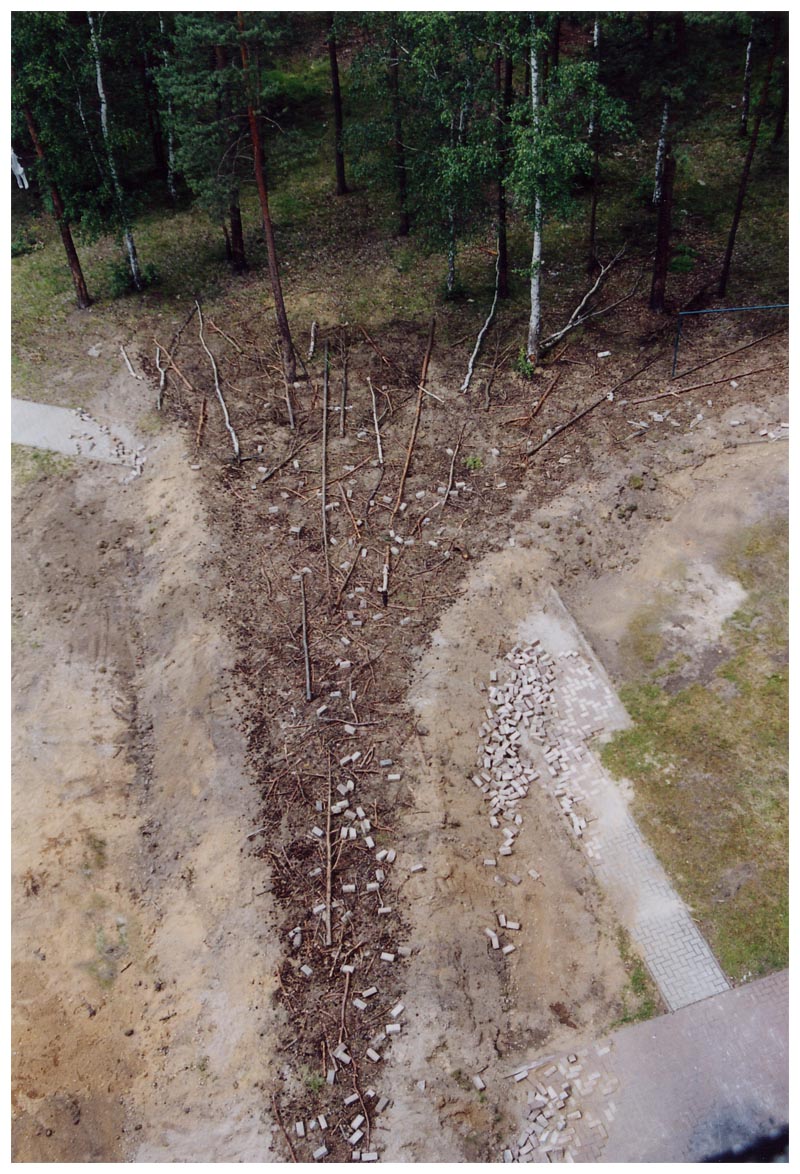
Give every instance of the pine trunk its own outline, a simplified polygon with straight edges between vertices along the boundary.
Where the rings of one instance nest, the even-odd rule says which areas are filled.
[[[151,74],[147,53],[143,52],[138,62],[142,86],[143,96],[155,172],[165,184],[168,177],[168,169],[155,89]]]
[[[346,182],[344,157],[342,145],[343,127],[343,116],[336,41],[333,28],[334,19],[332,13],[329,19],[329,28],[328,45],[332,87],[335,134],[335,156],[336,190],[337,195],[347,194],[349,190]]]
[[[81,309],[86,309],[92,304],[82,271],[80,262],[65,212],[63,202],[55,183],[48,181],[54,217],[57,223],[67,258],[76,294],[77,305]],[[46,175],[46,159],[32,112],[29,106],[25,105],[23,111],[35,151]]]
[[[103,79],[99,46],[91,13],[87,12],[100,108],[100,117],[104,146],[118,213],[122,227],[122,234],[128,258],[132,281],[135,289],[140,292],[144,287],[134,239],[128,220],[123,192],[110,139],[108,120],[108,108]]]
[[[665,299],[666,279],[668,266],[674,182],[676,166],[675,160],[668,148],[664,161],[662,180],[662,196],[659,204],[656,248],[650,299],[650,310],[662,314],[665,308]]]
[[[407,181],[405,155],[403,141],[399,83],[399,60],[396,44],[389,65],[389,85],[391,100],[394,135],[395,163],[395,172],[397,180],[399,208],[399,236],[408,235],[410,228],[409,216],[407,206]]]
[[[746,49],[745,64],[741,102],[741,112],[739,130],[740,137],[745,137],[747,133],[747,126],[749,117],[752,69],[753,34],[754,30],[752,23]]]
[[[229,212],[231,225],[230,244],[230,260],[232,268],[235,273],[242,273],[247,269],[241,212],[238,191],[232,195],[229,207]]]
[[[589,141],[593,147],[591,200],[588,237],[588,246],[587,271],[589,276],[593,276],[599,268],[596,244],[597,207],[599,196],[599,180],[600,176],[599,157],[599,149],[600,129],[597,114],[594,103],[592,103],[588,132]],[[600,43],[600,24],[599,17],[595,17],[593,39],[593,50],[595,62],[599,65]]]
[[[766,105],[778,45],[780,29],[780,16],[776,14],[773,18],[774,30],[773,39],[759,103],[755,113],[748,151],[744,163],[722,269],[718,289],[718,295],[721,299],[726,293],[735,241],[745,198],[750,171],[758,140],[758,136]]]
[[[177,204],[177,192],[175,182],[175,160],[173,126],[173,112],[172,99],[168,96],[167,101],[167,185],[171,200],[173,204]],[[169,57],[165,42],[165,29],[163,16],[159,15],[159,24],[162,41],[162,60],[165,67],[169,65]]]
[[[254,157],[254,172],[261,210],[263,228],[267,246],[269,275],[273,295],[285,377],[288,383],[294,383],[297,378],[295,354],[290,332],[283,296],[264,171],[263,147],[255,110],[249,97],[247,112]],[[247,47],[243,36],[244,30],[242,14],[238,12],[237,16],[240,33],[240,49],[246,84],[249,77],[249,61]]]

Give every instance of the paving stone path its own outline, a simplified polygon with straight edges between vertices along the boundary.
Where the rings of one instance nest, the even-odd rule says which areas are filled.
[[[606,1039],[565,1056],[541,1058],[508,1074],[509,1080],[525,1081],[528,1105],[519,1132],[502,1155],[507,1162],[699,1162],[754,1143],[789,1125],[789,1062],[788,1039],[789,971],[783,971],[653,1020],[619,1029]]]
[[[527,618],[522,633],[524,642],[533,645],[536,640],[552,656],[555,670],[545,744],[523,731],[519,751],[539,768],[539,783],[558,803],[567,818],[570,832],[579,839],[601,884],[610,896],[622,924],[628,929],[669,1009],[673,1011],[727,990],[729,985],[709,947],[630,814],[623,786],[608,775],[594,750],[595,741],[631,724],[604,670],[554,590],[550,591],[542,610]]]
[[[59,406],[12,398],[11,403],[10,427],[12,443],[110,463],[131,466],[137,475],[142,470],[144,446],[138,443],[129,431],[122,426],[110,427],[98,422],[81,409],[70,409]]]

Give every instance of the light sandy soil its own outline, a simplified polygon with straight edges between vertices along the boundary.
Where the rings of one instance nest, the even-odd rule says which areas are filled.
[[[179,437],[166,437],[150,448],[147,475],[127,485],[119,468],[83,463],[66,476],[34,482],[16,491],[14,508],[13,993],[15,1008],[13,1050],[14,1159],[18,1161],[265,1160],[272,1142],[258,1085],[269,1072],[275,947],[266,927],[271,902],[265,869],[246,854],[244,838],[253,827],[254,797],[243,770],[243,745],[225,688],[231,653],[217,627],[207,617],[216,586],[211,542]]]

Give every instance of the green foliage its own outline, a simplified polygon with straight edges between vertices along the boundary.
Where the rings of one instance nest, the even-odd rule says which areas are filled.
[[[676,247],[672,258],[669,265],[669,272],[684,273],[691,272],[694,268],[697,255],[696,251],[692,247],[685,244],[679,244]]]
[[[464,467],[470,471],[480,471],[483,467],[483,461],[481,457],[477,455],[470,455],[464,459]]]
[[[527,379],[532,379],[534,374],[535,369],[533,364],[528,357],[525,346],[519,350],[515,366],[517,373]]]
[[[136,292],[130,268],[126,261],[116,261],[108,267],[106,279],[111,298],[115,299],[146,289],[158,284],[161,279],[155,265],[147,264],[141,268],[141,289]]]

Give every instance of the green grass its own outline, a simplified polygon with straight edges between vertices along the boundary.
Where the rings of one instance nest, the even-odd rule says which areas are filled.
[[[74,463],[71,458],[45,450],[40,450],[12,443],[11,450],[11,467],[12,483],[15,488],[19,488],[41,479],[67,476],[74,468]]]
[[[628,932],[620,925],[617,931],[617,943],[621,959],[628,975],[628,982],[622,993],[622,1013],[611,1027],[616,1027],[649,1019],[659,1014],[661,1007],[657,989],[643,962],[633,949]]]
[[[723,638],[727,653],[708,681],[698,681],[670,694],[648,675],[621,688],[621,697],[635,724],[617,735],[602,749],[604,763],[617,776],[629,778],[635,787],[634,813],[672,879],[702,925],[725,971],[738,981],[788,965],[788,747],[787,582],[788,528],[784,519],[749,530],[730,550],[723,566],[749,590],[746,604],[726,622]],[[639,649],[647,666],[649,645]]]

